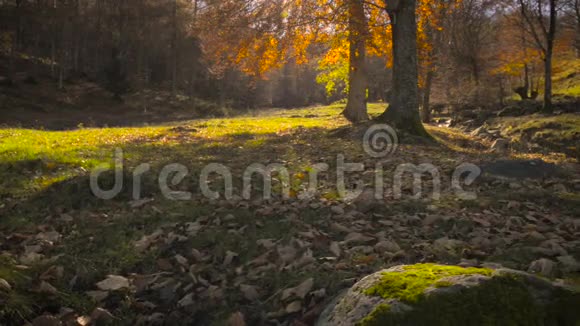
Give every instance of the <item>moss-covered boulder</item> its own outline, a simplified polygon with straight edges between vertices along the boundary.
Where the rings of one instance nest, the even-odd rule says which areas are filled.
[[[470,268],[430,264],[416,264],[396,267],[373,274],[363,279],[337,298],[322,314],[317,324],[319,326],[335,326],[358,325],[363,326],[418,325],[561,325],[580,326],[580,293],[527,273],[506,269]]]

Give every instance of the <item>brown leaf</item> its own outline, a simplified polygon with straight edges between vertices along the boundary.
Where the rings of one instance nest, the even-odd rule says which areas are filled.
[[[240,286],[240,290],[244,296],[247,300],[252,301],[258,300],[260,296],[257,287],[249,285],[241,284]]]
[[[294,294],[298,297],[302,299],[304,299],[306,296],[312,289],[314,285],[314,280],[313,278],[309,278],[295,288],[294,289]]]
[[[4,279],[0,278],[0,291],[4,291],[7,292],[12,290],[12,288],[10,284]]]
[[[302,310],[302,302],[297,300],[287,305],[285,310],[287,314],[291,314],[299,312]]]
[[[40,275],[39,279],[42,280],[56,280],[61,279],[64,273],[64,268],[61,266],[52,266],[42,274]]]
[[[292,246],[279,246],[277,249],[278,254],[283,264],[287,264],[293,262],[296,257],[297,251],[296,253],[296,249]]]
[[[342,252],[342,251],[338,242],[332,242],[329,249],[332,254],[337,257],[340,257]]]
[[[246,326],[245,317],[242,312],[235,312],[237,313],[233,313],[228,320],[228,326]]]
[[[90,318],[91,320],[91,324],[102,325],[111,323],[115,318],[108,310],[101,308],[97,308],[92,311]]]
[[[314,280],[313,278],[309,278],[301,283],[301,284],[295,287],[286,289],[282,291],[281,299],[284,301],[288,299],[293,297],[297,297],[303,300],[306,296],[312,289],[314,285]]]
[[[225,257],[223,262],[223,266],[229,266],[238,255],[237,253],[231,251],[227,251],[226,253],[226,257]]]
[[[96,284],[97,288],[98,288],[103,291],[114,291],[126,288],[129,288],[129,280],[126,278],[121,276],[115,275],[109,275],[106,279]]]
[[[54,295],[58,293],[58,290],[53,286],[49,283],[45,281],[42,281],[39,286],[38,291],[40,293],[52,295]]]
[[[333,223],[330,225],[330,229],[334,232],[341,233],[351,233],[352,231],[351,229],[338,223]]]
[[[345,239],[346,244],[361,244],[373,241],[375,240],[374,238],[366,236],[360,233],[353,232],[353,233],[348,234]]]

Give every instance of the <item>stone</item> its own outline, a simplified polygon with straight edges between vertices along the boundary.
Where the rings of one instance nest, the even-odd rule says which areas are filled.
[[[514,324],[577,325],[580,321],[580,312],[577,308],[580,304],[580,291],[524,272],[497,267],[489,268],[462,267],[431,264],[418,264],[397,266],[365,277],[349,289],[338,296],[328,305],[319,318],[316,326],[345,326],[349,325],[371,326],[408,325],[477,325],[484,324],[503,325]]]
[[[538,274],[547,277],[554,277],[555,275],[556,270],[556,266],[555,262],[549,259],[543,258],[542,258],[531,263],[528,269],[528,272]]]
[[[382,241],[376,244],[374,248],[378,253],[385,253],[383,252],[394,253],[398,252],[401,250],[400,246],[396,243],[392,241]]]

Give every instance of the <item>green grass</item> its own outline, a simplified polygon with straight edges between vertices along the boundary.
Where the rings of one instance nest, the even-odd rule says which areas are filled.
[[[491,122],[491,124],[501,129],[503,134],[510,137],[517,142],[532,142],[540,145],[549,150],[566,153],[572,157],[579,157],[579,150],[578,145],[580,141],[580,116],[573,114],[565,114],[563,115],[546,117],[538,115],[510,118],[499,118]]]
[[[112,163],[114,148],[123,148],[126,162],[129,166],[134,162],[183,160],[184,157],[193,157],[203,160],[210,160],[214,158],[209,152],[235,148],[257,148],[273,138],[281,136],[297,129],[312,130],[318,128],[328,130],[346,125],[347,121],[339,116],[344,107],[340,105],[291,110],[273,110],[231,118],[199,120],[179,124],[185,131],[177,130],[175,124],[148,127],[85,129],[66,131],[50,131],[12,128],[0,129],[0,196],[22,195],[40,191],[58,182],[85,174],[90,170],[102,164]],[[385,108],[380,104],[369,104],[369,112],[375,116]]]
[[[555,70],[553,78],[553,93],[555,94],[576,97],[580,97],[580,59],[576,58],[565,58],[563,59],[555,60],[554,64]]]
[[[201,200],[179,202],[163,200],[159,193],[146,193],[143,197],[152,197],[154,201],[141,208],[130,207],[128,192],[117,200],[99,201],[90,194],[86,182],[91,169],[101,164],[111,162],[114,148],[122,148],[125,156],[124,167],[131,168],[141,163],[151,163],[154,170],[166,163],[182,163],[188,167],[192,176],[180,185],[195,187],[195,175],[203,165],[212,162],[226,164],[237,177],[251,163],[283,162],[294,175],[303,174],[292,186],[300,191],[301,182],[314,163],[326,162],[332,165],[338,153],[344,153],[348,162],[365,158],[360,140],[349,135],[336,135],[348,122],[340,116],[342,105],[291,110],[272,110],[248,114],[234,118],[210,119],[143,127],[123,128],[83,129],[60,132],[11,128],[0,129],[0,193],[2,216],[0,234],[18,233],[35,236],[40,226],[53,228],[63,235],[62,241],[46,253],[48,258],[58,256],[54,264],[65,267],[64,278],[51,283],[61,291],[56,298],[48,298],[51,304],[70,307],[82,313],[89,313],[95,305],[83,292],[96,289],[94,284],[110,274],[127,275],[157,273],[159,259],[174,259],[175,254],[188,255],[193,248],[210,253],[213,261],[204,264],[212,269],[200,271],[208,279],[215,275],[224,275],[231,280],[237,278],[234,268],[224,268],[221,263],[227,250],[239,253],[240,267],[249,268],[245,263],[266,252],[256,242],[261,239],[273,239],[286,246],[300,232],[311,231],[311,226],[339,239],[328,227],[326,218],[330,213],[330,208],[293,207],[298,201],[277,203],[288,208],[266,217],[258,215],[256,206],[221,206]],[[385,261],[355,255],[341,260],[346,267],[322,272],[316,269],[277,270],[260,276],[259,284],[269,296],[282,289],[298,285],[307,278],[315,278],[317,288],[325,288],[332,296],[343,286],[343,280],[360,276],[361,265],[370,270],[380,269]],[[0,261],[0,277],[7,279],[16,289],[9,298],[0,298],[0,302],[7,302],[4,309],[0,308],[0,323],[11,318],[22,320],[46,309],[47,300],[32,291],[29,280],[35,280],[48,266],[40,264],[21,271],[16,268],[18,252],[13,260]],[[429,128],[446,146],[403,144],[386,169],[388,174],[395,164],[428,160],[441,166],[445,171],[455,166],[457,150],[466,156],[477,153],[470,138],[455,130]],[[200,219],[208,221],[203,230],[183,243],[174,243],[169,247],[161,245],[141,254],[134,249],[134,242],[164,226],[166,233],[178,232],[184,224]],[[226,300],[219,308],[211,307],[204,312],[215,319],[226,320],[230,313],[240,309],[240,293],[230,284]],[[383,215],[424,213],[429,201],[403,200],[384,207]],[[131,294],[119,293],[113,313],[129,323],[136,313],[131,307]],[[253,303],[250,310],[275,311],[279,308],[274,301]],[[156,175],[153,170],[152,176],[144,180],[145,192],[156,188]],[[370,115],[380,114],[385,106],[381,104],[370,104]],[[318,257],[331,257],[325,249],[311,248]],[[75,220],[69,223],[58,221],[62,213],[70,214]],[[330,191],[321,195],[332,202],[337,200],[335,193]],[[216,221],[228,214],[235,215],[235,221]],[[73,291],[67,283],[74,277],[77,281]],[[128,183],[131,169],[126,169]],[[464,209],[450,206],[448,210]],[[361,131],[355,127],[352,134]]]

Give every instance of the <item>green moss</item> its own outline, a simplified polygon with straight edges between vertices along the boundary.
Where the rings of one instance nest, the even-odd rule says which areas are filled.
[[[376,307],[375,310],[360,322],[361,325],[372,324],[375,320],[380,319],[381,319],[382,316],[387,315],[391,312],[391,306],[387,304],[381,304]]]
[[[466,268],[454,266],[448,266],[432,264],[417,264],[403,267],[404,272],[393,272],[385,273],[382,278],[380,283],[366,290],[364,294],[376,296],[379,296],[385,299],[396,299],[410,303],[415,302],[421,297],[426,289],[438,283],[441,279],[452,276],[477,274],[489,276],[494,270],[482,268]]]
[[[412,306],[412,311],[394,313],[391,306],[380,305],[370,314],[356,325],[359,326],[422,325],[443,325],[447,326],[462,325],[504,325],[508,326],[525,325],[566,325],[575,326],[580,325],[580,314],[577,308],[580,304],[580,294],[556,289],[552,294],[553,299],[549,305],[540,305],[531,294],[525,279],[508,275],[494,275],[487,281],[478,286],[442,292],[429,296],[422,295],[424,290],[431,285],[436,287],[451,285],[447,282],[436,280],[448,276],[472,274],[490,275],[493,271],[486,269],[428,265],[407,266],[403,272],[386,273],[380,285],[369,290],[368,294],[379,295],[387,299],[398,299]]]

